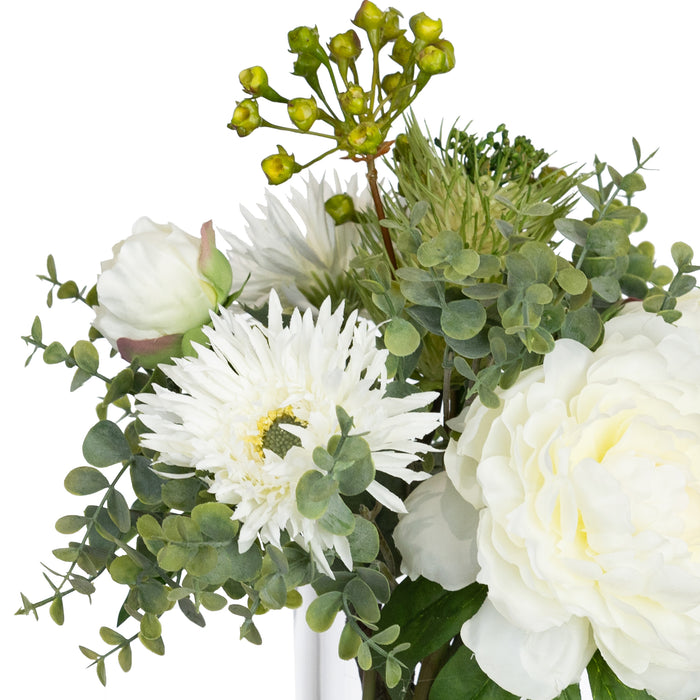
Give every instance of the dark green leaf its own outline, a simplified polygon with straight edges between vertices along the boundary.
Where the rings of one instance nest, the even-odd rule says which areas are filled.
[[[378,622],[380,618],[380,611],[374,594],[369,585],[359,578],[354,578],[345,587],[344,592],[350,602],[355,610],[356,614],[365,622],[374,623]]]
[[[161,495],[163,502],[172,509],[188,512],[195,507],[199,493],[204,488],[203,484],[197,477],[185,479],[171,479],[164,482],[161,489]]]
[[[411,669],[422,659],[458,635],[463,623],[475,614],[486,597],[486,587],[480,584],[474,584],[458,591],[447,592],[438,584],[419,577],[415,582],[405,578],[393,592],[391,598],[382,611],[380,630],[397,623],[401,628],[400,643],[411,643],[410,648],[398,655],[399,659]]]
[[[593,700],[654,700],[646,691],[632,689],[624,685],[616,676],[601,656],[600,652],[596,652],[588,665],[587,669]]]
[[[116,490],[112,490],[108,497],[107,506],[109,516],[122,533],[128,532],[131,527],[131,515],[129,507],[123,495]]]
[[[148,505],[154,505],[161,502],[161,490],[164,480],[153,471],[150,467],[150,461],[142,456],[137,456],[132,462],[130,468],[130,474],[132,486],[135,494],[140,501]]]
[[[229,507],[221,503],[205,503],[196,506],[191,513],[192,520],[197,524],[204,535],[211,540],[220,542],[233,540],[237,534],[238,528],[236,522],[232,520],[233,512]]]
[[[469,700],[518,700],[518,697],[504,690],[489,678],[479,667],[471,651],[462,645],[448,661],[439,672],[433,684],[430,694],[430,700],[455,700],[459,698],[469,698]]]
[[[574,311],[569,311],[562,326],[562,337],[566,338],[570,338],[590,347],[594,346],[600,337],[603,331],[603,324],[597,311],[591,307],[586,306]]]

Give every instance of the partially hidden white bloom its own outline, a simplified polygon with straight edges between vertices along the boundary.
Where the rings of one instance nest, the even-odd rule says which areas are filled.
[[[325,201],[335,194],[345,192],[351,196],[357,209],[363,209],[369,202],[367,193],[358,194],[356,176],[345,187],[335,176],[335,187],[310,175],[304,192],[292,189],[289,204],[284,203],[269,191],[266,192],[266,206],[259,206],[263,217],[257,218],[242,206],[241,210],[247,223],[246,234],[250,243],[228,232],[221,231],[230,247],[229,255],[234,274],[234,285],[236,289],[251,275],[239,300],[252,306],[263,305],[272,289],[276,291],[284,304],[304,309],[310,305],[306,294],[318,287],[319,279],[325,283],[327,278],[336,282],[346,275],[360,239],[359,227],[352,222],[336,225],[324,207]]]
[[[658,700],[689,700],[700,695],[700,294],[694,292],[678,301],[684,316],[675,327],[638,308],[607,322],[605,340],[594,353],[574,341],[560,340],[541,366],[523,373],[514,386],[500,394],[501,407],[491,410],[476,402],[452,425],[463,434],[446,451],[445,464],[452,483],[465,500],[462,520],[478,514],[476,579],[488,586],[488,600],[462,630],[462,637],[484,671],[504,689],[532,700],[550,700],[578,681],[596,647],[619,678],[629,687],[648,690]],[[461,584],[445,574],[456,558],[456,544],[434,536],[430,552],[400,550],[415,571],[430,577],[414,560],[431,560],[434,579],[446,588]],[[413,509],[411,501],[429,490],[434,477],[419,486],[407,502],[409,513],[403,520],[442,516],[438,510]],[[473,532],[463,534],[463,558],[473,563]],[[475,580],[469,566],[461,561],[463,587]],[[445,517],[453,518],[454,504]]]
[[[210,221],[202,226],[201,240],[186,233],[173,224],[157,224],[145,216],[133,224],[132,235],[114,246],[112,259],[102,263],[102,272],[97,281],[98,304],[93,325],[129,362],[135,356],[157,356],[162,360],[177,352],[183,334],[207,322],[211,311],[230,293],[231,269],[225,257],[215,248],[213,228]]]
[[[376,470],[410,482],[427,476],[407,466],[429,448],[416,440],[439,426],[439,414],[419,411],[437,397],[433,392],[419,393],[403,398],[386,397],[386,351],[377,349],[375,327],[353,312],[344,324],[342,307],[331,313],[330,299],[323,303],[315,322],[309,309],[303,314],[295,310],[288,326],[283,326],[281,304],[275,293],[270,294],[268,327],[228,309],[213,317],[213,329],[205,328],[212,349],[197,347],[198,357],[184,359],[161,369],[183,390],[180,394],[156,386],[156,394],[141,394],[143,421],[154,432],[141,436],[145,446],[160,453],[161,462],[211,472],[210,489],[218,501],[236,506],[234,517],[242,523],[238,547],[245,552],[255,540],[279,546],[282,530],[311,554],[320,568],[330,574],[323,550],[333,549],[347,566],[353,566],[347,538],[330,533],[317,521],[302,516],[296,507],[295,489],[302,474],[316,467],[311,456],[315,447],[326,447],[331,436],[340,433],[335,406],[341,406],[354,420],[353,434],[362,434],[370,447]],[[396,511],[404,510],[402,500],[375,480],[366,489],[377,501]],[[271,430],[288,437],[285,450],[272,451],[265,440]]]

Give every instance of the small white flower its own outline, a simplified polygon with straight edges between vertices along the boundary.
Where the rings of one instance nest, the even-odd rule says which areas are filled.
[[[239,300],[252,306],[263,305],[272,289],[276,290],[284,304],[304,309],[310,306],[307,296],[321,284],[341,281],[349,270],[349,264],[355,254],[355,247],[360,241],[359,227],[353,223],[337,225],[324,209],[325,201],[335,194],[347,191],[359,210],[369,202],[367,193],[358,196],[356,176],[344,187],[336,176],[334,189],[325,180],[318,181],[310,174],[304,193],[292,189],[290,201],[293,211],[268,190],[266,194],[266,206],[260,206],[263,217],[257,218],[242,206],[241,210],[247,222],[246,232],[251,244],[226,231],[220,231],[230,246],[229,256],[234,273],[234,288],[238,288],[250,273],[250,278]]]
[[[376,349],[374,326],[352,314],[344,325],[342,307],[331,313],[330,300],[324,301],[315,322],[310,311],[293,313],[288,327],[283,326],[281,305],[275,293],[270,294],[268,327],[226,309],[213,318],[214,329],[206,329],[212,349],[198,348],[198,357],[178,360],[175,365],[161,368],[183,390],[180,394],[156,386],[156,393],[141,395],[144,423],[154,432],[141,436],[145,446],[160,453],[161,462],[211,472],[210,490],[220,502],[235,505],[235,518],[242,523],[239,545],[245,551],[256,539],[279,546],[281,530],[311,554],[320,568],[329,573],[323,550],[333,549],[348,567],[352,564],[347,538],[330,533],[317,521],[302,516],[296,507],[295,489],[302,474],[316,468],[312,458],[314,448],[325,447],[332,436],[340,433],[335,408],[340,405],[355,420],[353,434],[362,434],[369,445],[376,470],[410,482],[426,476],[407,467],[418,453],[430,449],[416,440],[439,426],[439,414],[418,411],[437,397],[434,393],[419,393],[403,398],[386,397],[386,351]],[[366,490],[379,502],[396,511],[404,510],[401,499],[374,480]]]

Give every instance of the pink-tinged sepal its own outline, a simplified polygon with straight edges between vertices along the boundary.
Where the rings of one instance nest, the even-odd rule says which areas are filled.
[[[159,364],[168,363],[172,358],[181,356],[183,334],[173,334],[151,339],[135,340],[127,338],[118,338],[117,343],[117,348],[123,359],[130,363],[136,361],[143,367],[147,369],[153,369]]]
[[[200,273],[212,286],[216,294],[216,304],[222,304],[230,294],[232,282],[232,273],[231,266],[226,256],[216,248],[214,227],[211,220],[202,225],[201,232],[201,241],[198,262],[198,269]]]

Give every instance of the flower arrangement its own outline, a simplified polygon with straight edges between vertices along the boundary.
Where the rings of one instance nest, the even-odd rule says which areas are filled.
[[[594,697],[693,698],[700,692],[697,617],[697,474],[699,455],[700,305],[691,248],[682,242],[671,247],[675,270],[656,263],[653,244],[637,241],[647,219],[636,204],[650,157],[633,140],[634,168],[625,174],[595,158],[592,172],[550,166],[547,154],[501,127],[481,137],[458,127],[431,137],[407,112],[417,95],[455,66],[455,52],[438,21],[417,13],[405,28],[398,12],[363,2],[349,30],[324,44],[311,26],[289,32],[295,74],[316,97],[283,98],[259,65],[240,73],[246,96],[235,108],[230,127],[242,136],[277,127],[328,141],[367,171],[367,194],[307,177],[306,194],[294,196],[305,230],[293,223],[283,202],[269,194],[263,220],[248,216],[250,244],[220,232],[229,249],[217,248],[213,223],[204,223],[198,239],[171,225],[140,218],[91,289],[59,278],[52,256],[43,277],[59,299],[73,299],[96,310],[88,336],[68,348],[47,338],[38,317],[24,340],[48,362],[73,369],[72,390],[102,382],[97,421],[83,439],[85,462],[65,477],[69,492],[97,499],[79,515],[63,516],[56,528],[73,539],[54,553],[67,570],[47,572],[52,592],[45,601],[22,600],[25,615],[48,607],[54,621],[62,623],[69,593],[92,596],[101,576],[126,587],[118,625],[100,629],[107,651],[83,648],[103,683],[113,658],[126,671],[139,644],[160,655],[164,649],[161,618],[172,610],[201,625],[206,613],[228,608],[238,619],[241,636],[259,643],[256,620],[262,612],[300,605],[299,589],[311,584],[317,596],[307,610],[307,624],[319,633],[341,615],[340,657],[357,660],[365,697],[452,698],[483,690],[489,697],[574,698],[586,667]],[[262,161],[270,184],[278,184],[309,167],[283,147]],[[279,103],[293,126],[274,125],[267,111]],[[379,186],[376,167],[382,158],[391,166],[390,183]],[[369,79],[360,78],[360,50],[372,55]],[[401,70],[385,75],[380,58],[388,52]],[[105,353],[122,359],[117,371],[104,374]],[[579,196],[591,208],[583,218],[572,211]]]

